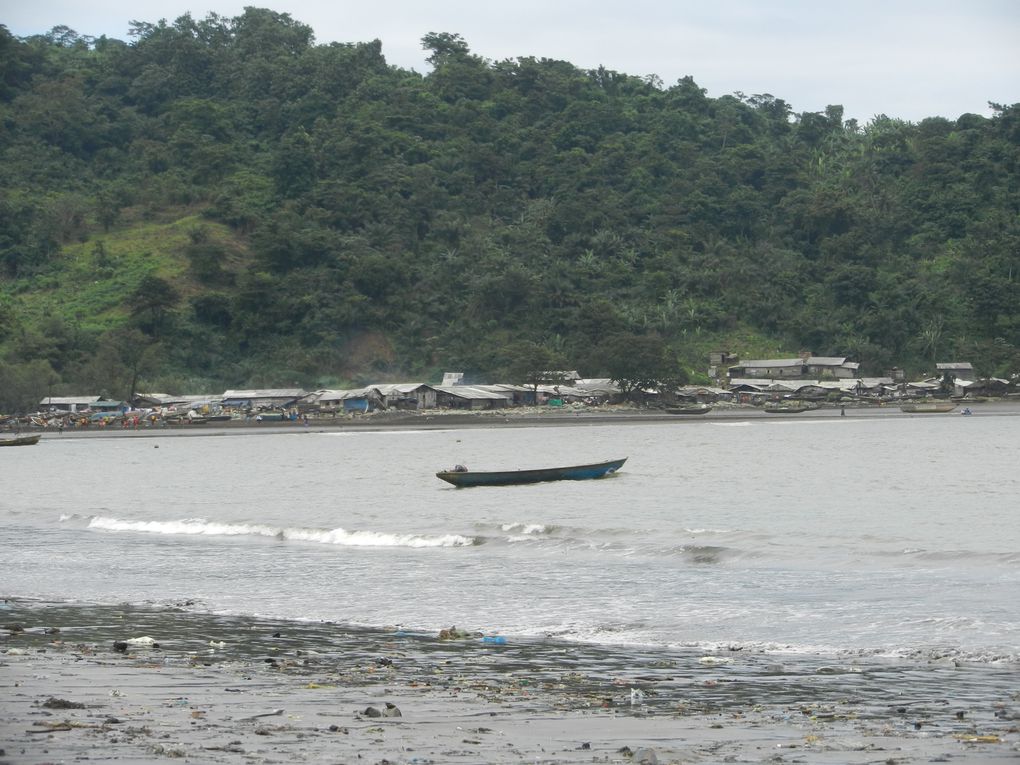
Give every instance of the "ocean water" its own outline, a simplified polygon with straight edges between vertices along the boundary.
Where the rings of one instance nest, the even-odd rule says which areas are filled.
[[[839,418],[826,413],[784,417],[737,412],[661,422],[522,427],[500,426],[442,430],[236,432],[142,437],[47,436],[38,446],[0,452],[0,596],[97,604],[191,603],[190,608],[213,613],[433,632],[450,626],[518,639],[548,637],[575,643],[705,651],[744,650],[819,659],[860,656],[1020,667],[1020,507],[1019,409],[988,404],[970,417],[870,411]],[[509,469],[581,463],[628,456],[623,471],[604,480],[458,490],[434,478],[434,472],[460,462],[474,469]]]

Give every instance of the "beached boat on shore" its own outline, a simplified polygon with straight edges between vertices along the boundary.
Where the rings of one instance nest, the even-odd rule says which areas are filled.
[[[35,435],[23,436],[16,437],[12,439],[0,439],[0,446],[22,446],[33,445],[39,442],[41,437],[40,433]]]
[[[667,414],[676,415],[701,415],[705,414],[711,410],[713,406],[706,404],[694,404],[685,406],[667,407],[665,410]]]
[[[944,413],[952,411],[956,408],[956,404],[952,402],[918,402],[914,403],[906,403],[900,405],[901,411],[907,413]]]
[[[765,404],[763,409],[766,413],[785,414],[795,414],[813,410],[818,407],[812,403],[790,401],[788,402],[770,402]]]
[[[514,485],[563,480],[584,480],[601,478],[616,472],[625,462],[627,458],[603,462],[574,466],[506,471],[470,471],[460,466],[452,470],[436,472],[436,477],[458,487]]]

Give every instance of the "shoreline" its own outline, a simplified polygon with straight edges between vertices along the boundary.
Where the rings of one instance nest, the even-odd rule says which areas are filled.
[[[1,762],[44,763],[76,760],[146,762],[166,758],[218,763],[320,762],[425,763],[468,762],[638,763],[783,761],[841,763],[960,761],[983,762],[1014,761],[1020,751],[1020,694],[1015,670],[869,661],[840,666],[744,653],[705,657],[689,651],[565,644],[550,640],[485,642],[472,632],[456,638],[316,623],[219,616],[198,611],[192,602],[146,607],[60,604],[7,600],[0,607],[0,720]]]
[[[887,417],[926,419],[959,415],[960,411],[935,414],[902,413],[897,406],[847,406],[843,415],[839,406],[824,406],[812,411],[788,414],[769,413],[754,405],[730,405],[716,407],[703,415],[677,415],[658,410],[647,410],[629,407],[562,410],[532,408],[524,409],[466,411],[436,410],[426,412],[386,411],[365,415],[311,418],[306,422],[276,422],[234,421],[199,424],[180,424],[161,427],[65,429],[62,433],[54,429],[35,428],[23,430],[22,434],[41,434],[47,439],[94,437],[110,438],[180,436],[217,436],[260,433],[273,434],[360,432],[406,430],[435,430],[481,428],[593,426],[647,424],[690,424],[739,419],[767,422],[792,422],[810,420],[837,419],[845,421]],[[1020,415],[1020,401],[1003,400],[971,404],[973,416],[1004,415]],[[12,437],[13,433],[0,433],[0,438]]]

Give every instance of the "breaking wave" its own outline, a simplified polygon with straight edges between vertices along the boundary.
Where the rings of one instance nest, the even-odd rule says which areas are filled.
[[[275,538],[285,541],[295,541],[354,547],[399,547],[420,548],[469,546],[477,543],[474,538],[455,534],[435,535],[413,534],[398,534],[359,530],[350,531],[342,528],[326,529],[282,527],[260,524],[228,523],[212,522],[199,518],[170,521],[140,521],[101,516],[94,516],[88,519],[87,528],[115,532],[129,532],[174,535],[230,536],[247,536]],[[62,520],[71,520],[65,515]]]
[[[503,524],[500,528],[505,532],[528,536],[549,534],[554,532],[557,527],[551,526],[544,524],[515,522]]]
[[[929,550],[922,548],[904,548],[897,550],[883,550],[875,552],[876,556],[910,562],[937,564],[956,563],[997,564],[1014,566],[1020,564],[1020,553],[988,550],[982,551],[960,549],[938,550]]]

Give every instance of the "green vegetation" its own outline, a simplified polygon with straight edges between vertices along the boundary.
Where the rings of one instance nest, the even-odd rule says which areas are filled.
[[[249,386],[318,385],[401,379],[437,379],[441,369],[464,370],[471,380],[514,374],[526,382],[550,364],[592,375],[701,380],[708,350],[728,349],[745,357],[787,355],[800,349],[851,357],[876,374],[894,365],[916,372],[948,358],[970,360],[983,375],[1020,372],[1020,104],[994,107],[994,114],[908,123],[880,116],[863,126],[843,118],[841,106],[796,115],[785,101],[768,94],[711,98],[688,76],[674,84],[547,59],[483,60],[457,34],[431,33],[423,38],[433,70],[425,75],[386,65],[379,42],[317,45],[311,29],[285,14],[248,7],[240,17],[135,24],[130,42],[84,38],[65,28],[25,40],[0,31],[0,408],[31,408],[44,394],[92,392],[125,397],[132,388],[197,391]],[[657,369],[619,371],[618,364],[641,357]]]

